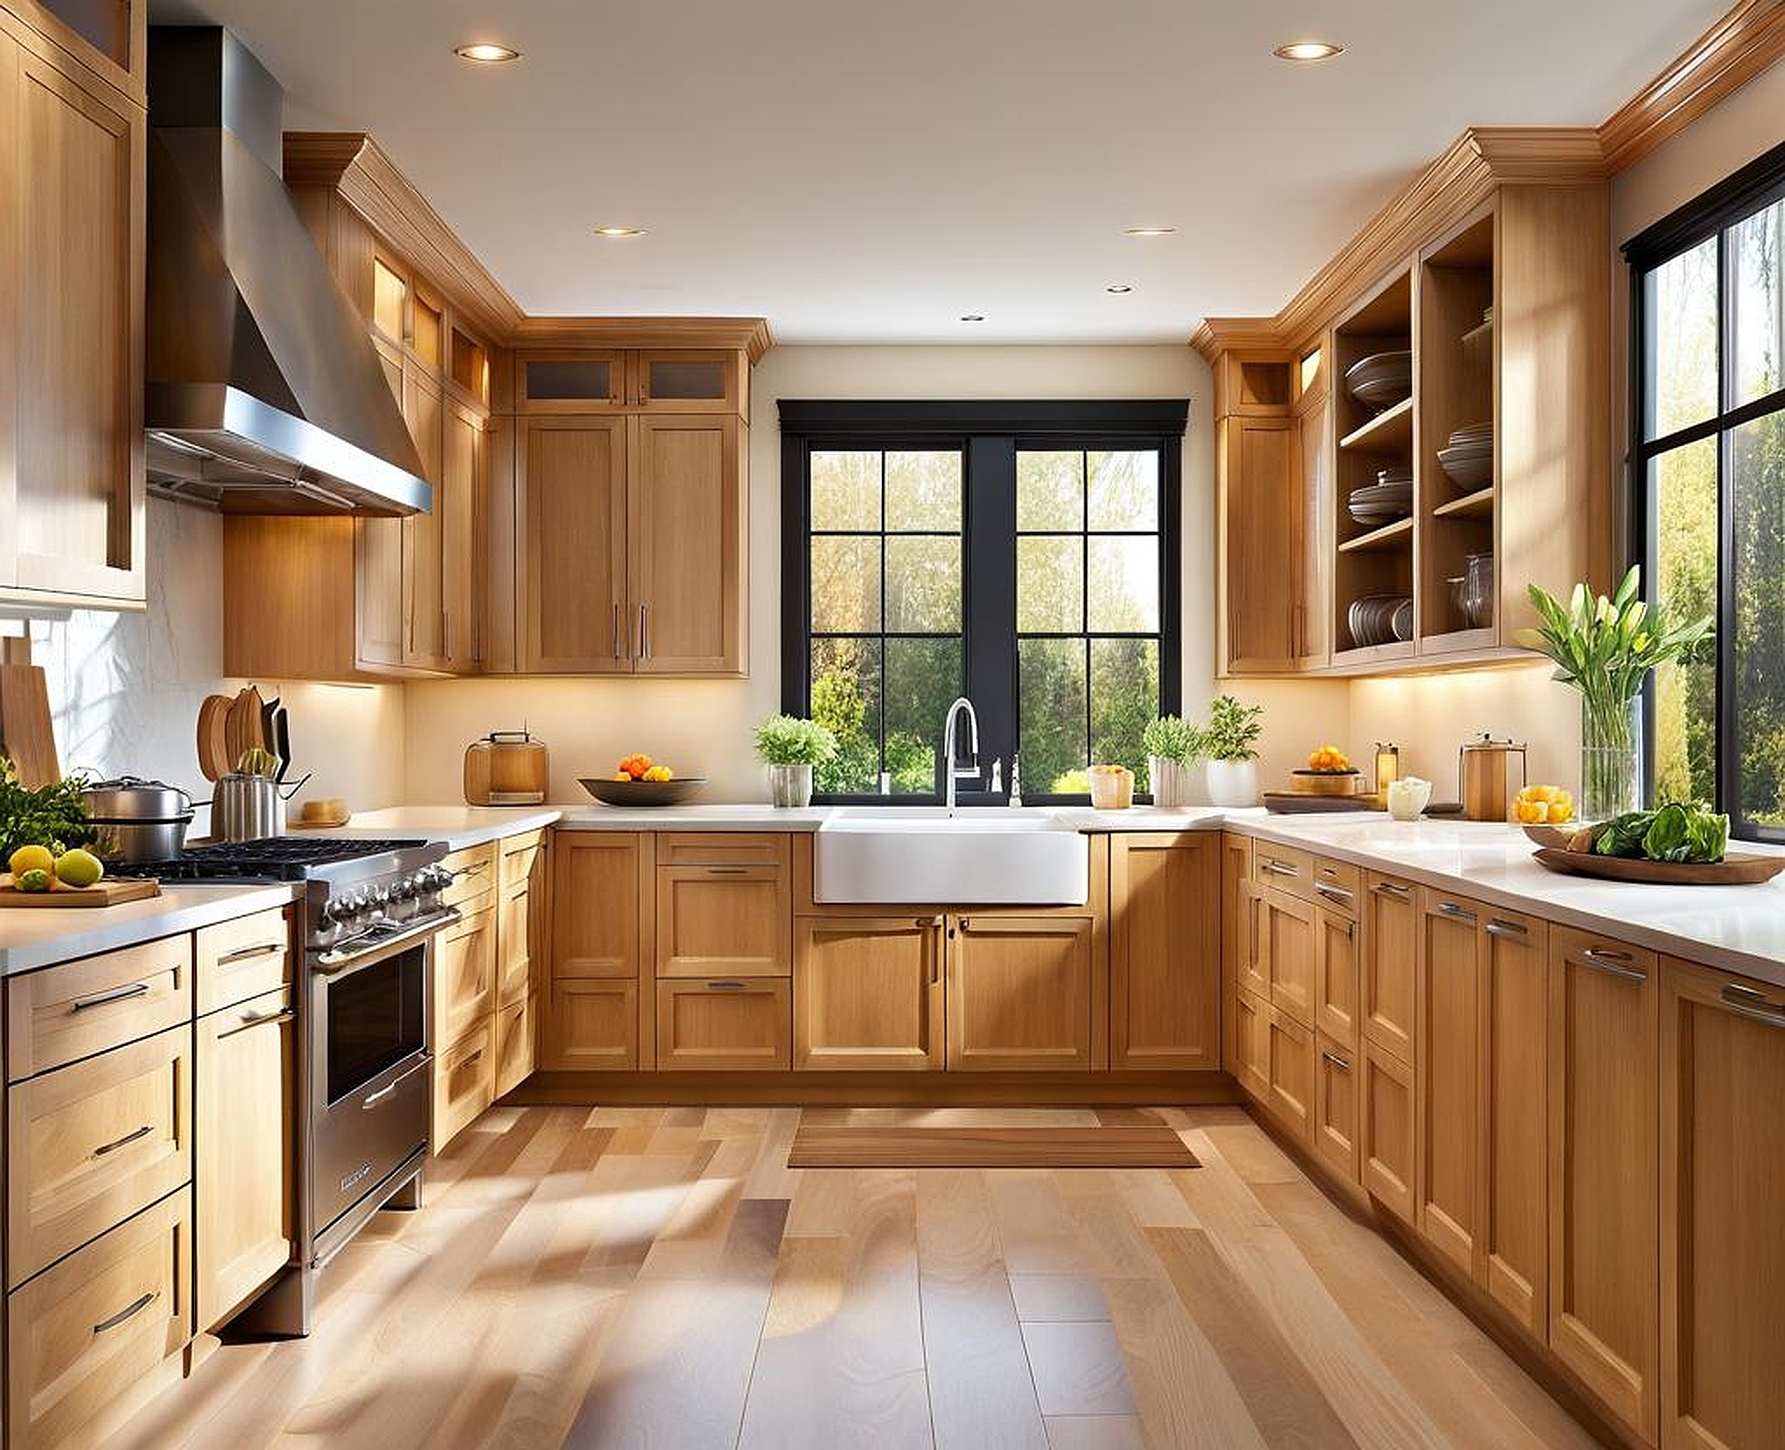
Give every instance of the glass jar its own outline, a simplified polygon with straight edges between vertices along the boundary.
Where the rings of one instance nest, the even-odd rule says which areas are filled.
[[[1640,697],[1626,701],[1596,702],[1583,695],[1581,729],[1581,792],[1577,809],[1582,820],[1595,823],[1641,808],[1640,750],[1641,746]]]
[[[1466,626],[1477,629],[1491,627],[1494,616],[1494,555],[1490,552],[1466,555],[1464,580],[1459,602]]]

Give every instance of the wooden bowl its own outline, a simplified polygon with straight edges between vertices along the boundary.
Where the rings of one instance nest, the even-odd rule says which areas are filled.
[[[1292,773],[1291,788],[1293,793],[1314,796],[1351,796],[1359,793],[1363,778],[1359,770],[1353,768],[1345,771],[1317,771],[1309,769],[1298,769]]]
[[[660,807],[678,804],[696,793],[706,782],[705,777],[675,777],[669,781],[619,780],[584,778],[579,782],[593,798],[603,803],[620,807]]]

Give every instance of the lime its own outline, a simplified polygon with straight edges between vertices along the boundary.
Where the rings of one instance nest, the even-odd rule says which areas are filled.
[[[9,859],[8,866],[15,878],[32,871],[50,872],[54,870],[55,857],[48,847],[41,845],[27,845],[16,850]]]
[[[67,852],[56,861],[55,871],[57,878],[65,885],[76,888],[93,887],[104,875],[104,867],[99,859],[86,850],[77,848]]]
[[[41,893],[50,891],[54,880],[49,871],[41,869],[30,869],[15,876],[15,883],[19,890],[30,893]]]

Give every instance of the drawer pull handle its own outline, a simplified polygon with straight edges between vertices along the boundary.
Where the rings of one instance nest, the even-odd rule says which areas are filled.
[[[705,867],[706,874],[713,875],[738,875],[745,874],[751,868],[741,865],[719,865]]]
[[[1458,904],[1453,902],[1444,901],[1439,903],[1439,909],[1442,914],[1450,918],[1471,924],[1476,923],[1478,919],[1477,915]]]
[[[77,1012],[124,1000],[148,995],[151,990],[150,983],[140,981],[122,987],[75,1000],[71,1005],[71,1010]]]
[[[456,1065],[460,1069],[467,1068],[476,1064],[484,1057],[484,1050],[479,1048]]]
[[[120,1138],[94,1149],[91,1156],[95,1158],[105,1156],[145,1137],[154,1132],[153,1125],[145,1124]]]
[[[1293,865],[1268,857],[1263,864],[1263,870],[1270,874],[1294,877],[1300,874],[1298,869]]]
[[[1375,884],[1373,889],[1379,894],[1404,902],[1411,899],[1411,893],[1409,888],[1384,882]]]
[[[710,991],[741,992],[746,990],[745,982],[734,980],[719,980],[705,983]]]
[[[1502,919],[1494,918],[1487,923],[1485,929],[1490,935],[1521,939],[1528,938],[1528,930],[1522,925]]]
[[[1584,965],[1594,970],[1626,980],[1641,983],[1647,981],[1647,974],[1641,970],[1620,964],[1629,960],[1629,954],[1603,951],[1593,947],[1582,952],[1578,960]]]
[[[1769,1025],[1785,1027],[1785,1005],[1775,1004],[1758,991],[1732,983],[1724,985],[1721,992],[1722,1001],[1740,1015]]]
[[[148,1307],[160,1297],[159,1291],[150,1291],[119,1312],[92,1326],[92,1335],[97,1336],[121,1325]]]
[[[362,1110],[372,1110],[393,1095],[401,1084],[417,1073],[426,1070],[433,1063],[433,1053],[425,1053],[422,1060],[381,1089],[367,1096],[361,1103]]]
[[[1321,1055],[1324,1061],[1341,1071],[1349,1072],[1351,1068],[1351,1063],[1341,1056],[1331,1051],[1323,1051]]]
[[[216,959],[219,966],[236,963],[265,956],[283,953],[285,945],[281,940],[239,948],[223,954]]]
[[[266,1013],[242,1015],[237,1025],[217,1035],[217,1040],[223,1040],[256,1027],[284,1023],[294,1020],[296,1015],[295,1010],[290,1008]]]
[[[1315,887],[1316,892],[1327,900],[1346,905],[1350,905],[1353,901],[1353,894],[1349,891],[1323,883],[1316,882]]]

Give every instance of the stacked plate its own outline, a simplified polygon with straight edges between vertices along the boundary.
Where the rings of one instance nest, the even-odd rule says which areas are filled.
[[[1394,642],[1411,640],[1413,631],[1413,602],[1410,596],[1392,595],[1371,595],[1359,598],[1349,606],[1347,621],[1353,644],[1361,648]]]
[[[1374,528],[1408,517],[1412,510],[1412,469],[1402,466],[1380,470],[1376,484],[1352,491],[1348,497],[1348,510],[1355,521],[1368,528]]]
[[[1386,409],[1410,397],[1412,392],[1412,353],[1408,349],[1374,354],[1362,359],[1346,371],[1345,380],[1347,390],[1354,399],[1376,409]]]
[[[1451,434],[1448,446],[1437,451],[1438,460],[1445,473],[1461,489],[1470,492],[1486,487],[1493,481],[1494,426],[1491,421],[1459,428]]]

